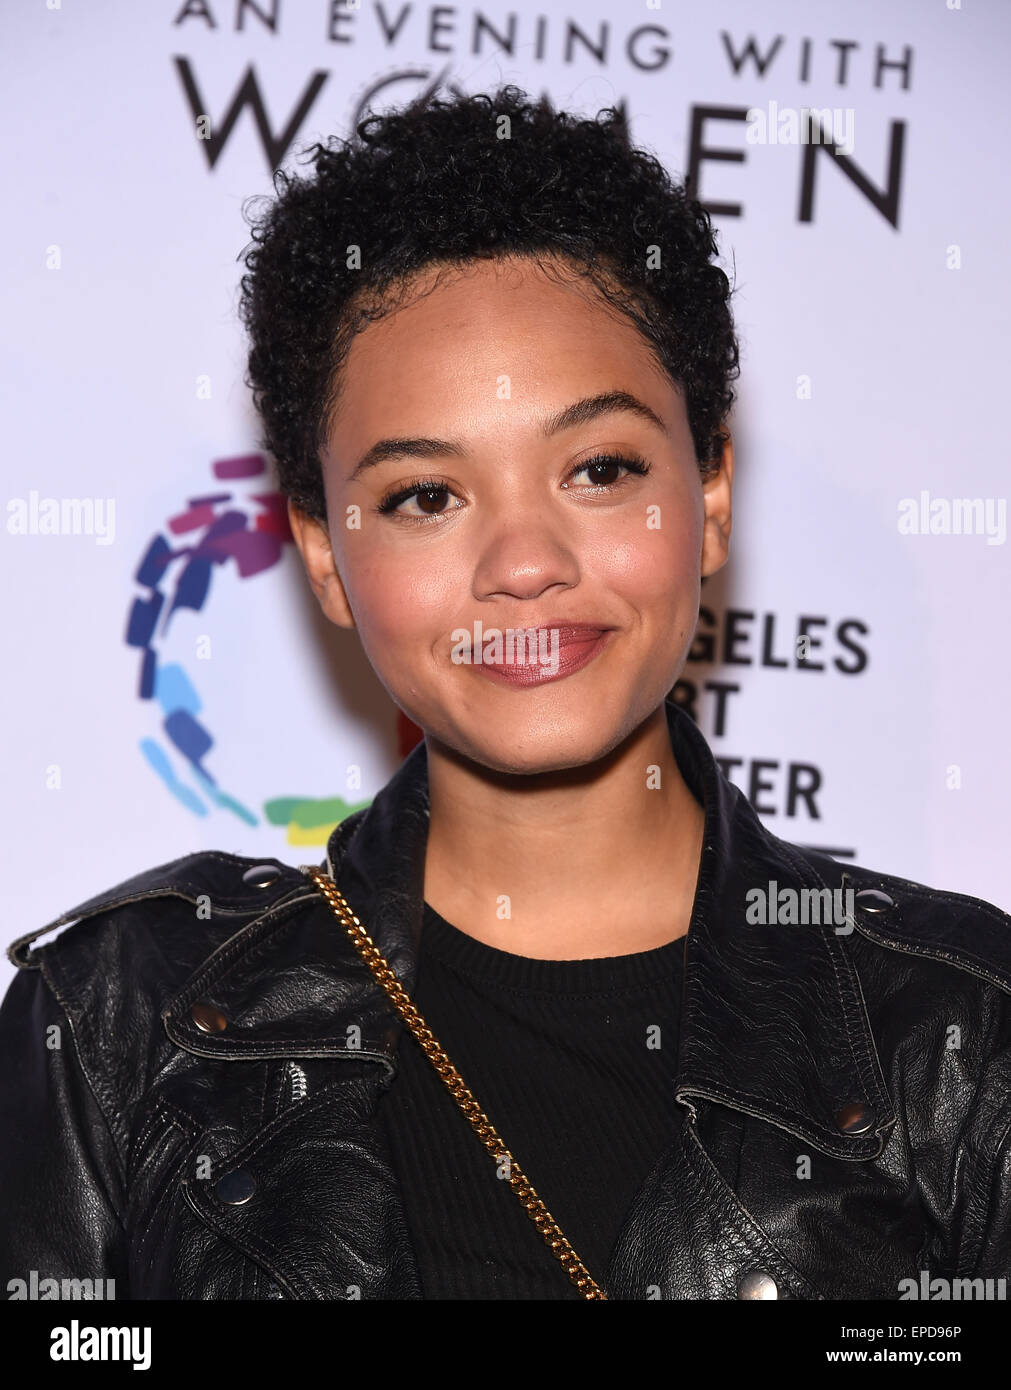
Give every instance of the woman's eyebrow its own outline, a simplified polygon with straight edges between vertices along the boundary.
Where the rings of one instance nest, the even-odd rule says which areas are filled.
[[[542,430],[545,437],[549,437],[565,429],[587,423],[604,414],[622,412],[634,414],[650,423],[666,435],[668,431],[661,418],[646,404],[630,393],[623,390],[616,390],[581,399],[550,417],[544,424]]]
[[[645,420],[666,435],[670,432],[659,416],[647,405],[629,392],[618,390],[580,399],[550,416],[542,423],[541,436],[548,438],[566,429],[585,424],[603,415],[621,412],[633,414]],[[389,459],[403,457],[466,457],[468,450],[455,441],[426,437],[392,437],[376,442],[360,459],[348,478],[349,482],[356,480],[368,469]]]

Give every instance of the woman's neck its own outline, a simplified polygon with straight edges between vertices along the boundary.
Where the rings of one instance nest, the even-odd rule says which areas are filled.
[[[629,954],[652,949],[682,936],[688,929],[703,842],[704,812],[683,780],[671,748],[665,709],[662,705],[616,751],[589,767],[536,776],[490,774],[429,738],[427,746],[431,812],[425,863],[424,899],[448,922],[485,944],[519,955],[543,959],[575,959]]]

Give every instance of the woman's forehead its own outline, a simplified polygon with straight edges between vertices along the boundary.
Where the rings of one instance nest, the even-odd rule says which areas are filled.
[[[382,392],[387,406],[395,399],[394,384],[409,385],[411,378],[424,377],[423,390],[456,389],[470,379],[492,384],[500,396],[548,372],[572,378],[602,370],[643,371],[651,359],[651,346],[631,321],[607,302],[585,276],[571,275],[561,280],[545,275],[535,261],[503,266],[484,261],[463,269],[428,271],[391,310],[361,329],[352,340],[340,372],[344,389]]]

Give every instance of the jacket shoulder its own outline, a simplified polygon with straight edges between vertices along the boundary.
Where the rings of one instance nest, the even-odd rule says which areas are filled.
[[[824,854],[793,847],[834,887],[841,887],[852,908],[852,926],[861,937],[883,948],[942,961],[991,982],[1011,995],[1011,915],[989,901],[963,893],[933,887],[918,881],[855,864],[841,863]]]
[[[70,956],[127,923],[138,935],[171,931],[180,946],[188,934],[199,940],[204,956],[217,939],[236,930],[244,916],[259,915],[305,885],[305,877],[298,869],[271,858],[249,858],[217,850],[193,853],[144,870],[81,901],[46,924],[16,939],[7,947],[7,956],[18,969],[39,969],[48,958]],[[54,941],[32,949],[35,940],[66,927]]]

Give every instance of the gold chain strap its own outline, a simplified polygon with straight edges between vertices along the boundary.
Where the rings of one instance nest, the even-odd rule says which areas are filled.
[[[512,1155],[507,1149],[445,1052],[434,1036],[382,954],[368,935],[332,878],[312,866],[301,866],[301,870],[314,882],[349,935],[356,949],[389,996],[394,1006],[417,1040],[481,1142],[496,1162],[507,1159],[510,1185],[528,1215],[583,1297],[588,1300],[608,1299],[606,1292],[596,1284]]]

